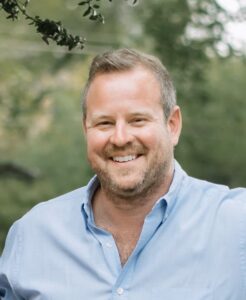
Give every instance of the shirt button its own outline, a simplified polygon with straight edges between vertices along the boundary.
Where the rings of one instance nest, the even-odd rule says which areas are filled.
[[[120,286],[117,290],[117,294],[120,295],[122,295],[124,293],[124,289],[121,287]]]
[[[112,243],[108,242],[107,241],[106,245],[108,248],[112,248]]]

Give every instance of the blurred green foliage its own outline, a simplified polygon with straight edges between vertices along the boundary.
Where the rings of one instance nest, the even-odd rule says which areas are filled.
[[[23,168],[34,176],[34,180],[26,180],[24,176],[18,176],[14,171],[0,174],[1,205],[0,216],[0,239],[2,245],[7,229],[13,221],[17,219],[32,206],[37,203],[86,184],[91,172],[85,158],[86,156],[82,132],[81,114],[80,110],[81,102],[80,96],[84,70],[86,64],[86,57],[68,64],[64,70],[58,65],[64,63],[65,57],[57,58],[50,54],[44,54],[34,58],[17,61],[12,65],[10,61],[0,61],[0,67],[4,76],[1,80],[0,96],[1,102],[0,118],[1,122],[0,139],[0,165],[9,162]]]
[[[89,61],[94,54],[113,47],[123,46],[134,47],[157,54],[167,66],[174,79],[179,103],[182,109],[184,122],[182,138],[176,150],[176,157],[190,175],[232,186],[245,185],[246,175],[246,104],[244,97],[246,90],[245,79],[246,75],[245,57],[232,51],[230,45],[224,45],[225,52],[220,53],[218,49],[221,42],[224,23],[228,16],[213,0],[193,1],[171,0],[164,1],[159,0],[147,1],[140,1],[139,5],[132,7],[116,1],[104,1],[101,8],[106,20],[104,25],[86,22],[81,19],[81,11],[77,10],[77,1],[65,1],[61,7],[59,0],[46,1],[34,2],[30,8],[32,14],[60,20],[76,34],[82,35],[89,34],[87,47],[80,54],[76,51],[69,53],[51,45],[46,47],[39,38],[22,20],[11,24],[9,20],[5,20],[0,10],[0,199],[0,248],[2,248],[6,233],[12,222],[21,216],[35,204],[84,185],[92,175],[86,159],[86,149],[82,133],[80,102],[81,90],[87,76]],[[5,171],[1,170],[5,164]]]
[[[239,57],[230,44],[223,42],[223,36],[226,22],[235,17],[226,12],[215,0],[199,0],[193,1],[167,0],[164,5],[162,0],[153,0],[148,6],[148,10],[141,8],[141,18],[145,35],[152,40],[147,44],[162,60],[171,72],[176,84],[178,100],[183,112],[184,122],[183,133],[180,144],[176,152],[177,157],[183,164],[186,170],[196,176],[232,186],[245,185],[246,173],[246,161],[244,157],[246,150],[246,103],[244,96],[246,89],[244,82],[246,77],[245,60],[243,53]],[[223,43],[223,51],[218,50]],[[139,42],[146,44],[146,39]]]

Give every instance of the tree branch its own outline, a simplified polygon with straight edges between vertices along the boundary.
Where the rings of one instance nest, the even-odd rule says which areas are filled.
[[[36,172],[30,170],[14,163],[12,162],[6,162],[4,163],[0,163],[0,178],[3,177],[15,177],[20,179],[21,180],[29,182],[34,180],[38,178],[39,174]]]
[[[31,0],[25,0],[24,3],[19,0],[0,0],[0,9],[4,10],[7,14],[7,19],[11,19],[14,21],[18,19],[20,13],[26,18],[24,19],[31,21],[28,25],[34,25],[37,31],[41,36],[45,43],[49,44],[49,40],[53,40],[58,46],[67,46],[69,51],[77,47],[83,50],[86,40],[86,39],[77,35],[70,34],[66,28],[64,28],[61,22],[48,19],[42,19],[38,16],[33,17],[27,13],[27,7],[30,1]],[[100,6],[99,2],[102,0],[85,0],[78,3],[78,6],[82,6],[84,8],[83,17],[88,17],[89,20],[104,23],[104,16],[99,12]],[[133,0],[133,4],[137,4],[137,0]],[[112,0],[107,1],[112,2]]]

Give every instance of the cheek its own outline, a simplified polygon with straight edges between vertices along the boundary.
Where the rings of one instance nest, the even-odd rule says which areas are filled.
[[[87,140],[87,146],[88,156],[96,152],[100,153],[104,148],[107,142],[107,137],[106,135],[99,132],[92,131],[89,133],[87,133],[86,142]]]
[[[149,139],[149,146],[150,144],[149,150],[150,148],[150,153],[152,153],[152,157],[157,161],[162,161],[162,160],[167,158],[172,152],[173,147],[170,138],[171,137],[167,134],[161,134],[163,135],[153,136],[152,135],[151,139]]]
[[[159,130],[155,128],[154,130],[151,128],[147,129],[145,129],[142,133],[140,138],[143,144],[150,150],[157,150],[161,148],[163,148],[165,142],[168,137],[165,131],[160,129]]]

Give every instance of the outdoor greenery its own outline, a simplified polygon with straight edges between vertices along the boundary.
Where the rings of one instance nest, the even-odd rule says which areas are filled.
[[[69,0],[62,2],[58,0],[49,1],[45,0],[28,3],[28,16],[39,16],[40,20],[53,20],[57,26],[61,23],[66,32],[73,32],[75,36],[86,36],[87,40],[82,49],[70,47],[70,51],[55,45],[56,40],[46,36],[52,42],[46,46],[35,31],[22,16],[14,22],[6,18],[6,10],[0,10],[0,193],[0,251],[7,232],[12,223],[37,203],[44,201],[84,185],[92,175],[86,159],[86,148],[82,133],[81,114],[81,91],[87,75],[89,63],[94,55],[107,49],[119,47],[132,47],[158,55],[170,71],[176,85],[178,102],[182,109],[184,122],[182,138],[176,150],[176,158],[190,175],[228,185],[232,187],[245,185],[246,175],[246,103],[244,99],[246,88],[245,54],[234,49],[224,38],[224,27],[228,20],[241,15],[240,11],[233,16],[224,11],[215,0],[179,0],[125,1],[85,1],[78,7],[78,1]],[[104,20],[105,24],[88,20],[90,14],[84,16],[90,2],[94,7]],[[21,1],[0,1],[1,4],[17,3]]]
[[[40,16],[31,16],[28,12],[28,7],[30,0],[20,1],[22,0],[0,0],[0,7],[6,14],[8,19],[12,19],[12,21],[16,21],[21,14],[28,21],[30,25],[34,26],[36,30],[41,36],[44,41],[49,45],[49,40],[53,40],[58,46],[67,46],[69,51],[77,47],[83,50],[86,39],[76,35],[69,34],[67,29],[63,27],[61,21],[55,21],[47,18],[45,19],[40,18]],[[87,17],[89,20],[104,23],[104,17],[99,10],[100,10],[100,0],[84,0],[86,1],[81,1],[76,5],[84,7],[83,17]],[[136,4],[137,0],[133,0],[133,4]],[[107,1],[112,2],[112,0]]]

